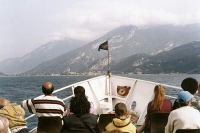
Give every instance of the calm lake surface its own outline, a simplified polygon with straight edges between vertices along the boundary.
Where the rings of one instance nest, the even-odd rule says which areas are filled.
[[[8,99],[12,102],[15,102],[19,104],[21,100],[33,98],[42,94],[41,88],[42,84],[46,81],[51,81],[54,85],[55,89],[59,89],[60,88],[76,82],[88,79],[93,77],[95,76],[34,76],[30,77],[0,77],[0,92],[1,96],[0,97],[4,97]],[[155,74],[147,75],[141,74],[143,75],[120,75],[123,76],[128,77],[135,78],[152,81],[175,86],[180,86],[183,79],[187,78],[188,77],[192,77],[200,81],[200,74],[180,74],[174,75],[176,74],[170,75],[161,75]],[[37,122],[36,118],[32,121],[28,121],[28,125],[30,129],[35,126]],[[175,90],[170,91],[172,92],[168,92],[169,94],[176,95],[177,91]],[[71,95],[71,92],[67,92],[67,94],[62,94],[65,95]],[[30,114],[26,110],[26,116]]]

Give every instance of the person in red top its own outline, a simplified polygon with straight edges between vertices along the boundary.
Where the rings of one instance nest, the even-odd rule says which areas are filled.
[[[172,110],[172,102],[170,100],[166,99],[165,94],[165,89],[163,85],[156,85],[154,89],[154,97],[152,101],[150,102],[149,103],[147,108],[147,112],[145,121],[141,127],[137,129],[137,132],[140,133],[144,131],[146,132],[144,133],[150,133],[150,121],[151,123],[150,118],[151,114],[155,112],[171,112]]]

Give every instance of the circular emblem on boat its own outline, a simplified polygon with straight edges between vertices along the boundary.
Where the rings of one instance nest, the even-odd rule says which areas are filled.
[[[128,92],[129,94],[130,87],[126,86],[117,86],[117,94],[121,96],[127,96]]]

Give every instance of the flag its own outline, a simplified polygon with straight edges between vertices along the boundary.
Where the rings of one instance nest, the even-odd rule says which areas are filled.
[[[99,46],[98,51],[100,51],[100,49],[107,50],[108,50],[108,41],[107,41],[103,43]]]

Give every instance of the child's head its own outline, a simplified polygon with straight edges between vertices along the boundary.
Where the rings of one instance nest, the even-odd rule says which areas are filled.
[[[116,113],[117,117],[126,116],[127,114],[127,108],[125,104],[123,103],[117,103],[115,106],[115,115]]]

